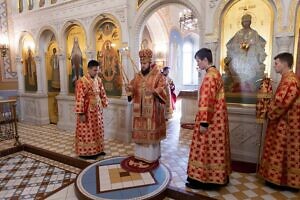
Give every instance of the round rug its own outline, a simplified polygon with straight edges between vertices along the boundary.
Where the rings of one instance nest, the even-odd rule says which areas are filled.
[[[148,199],[163,199],[165,196],[164,190],[165,191],[171,178],[170,170],[162,163],[155,169],[149,172],[141,173],[127,172],[121,168],[120,163],[127,157],[115,157],[94,162],[80,172],[75,182],[75,192],[78,199],[97,200],[114,200],[118,199],[129,200],[137,199],[141,200]],[[129,177],[132,181],[127,181]]]
[[[151,171],[155,169],[159,166],[159,162],[157,159],[157,161],[153,163],[149,163],[139,160],[135,159],[134,156],[130,156],[130,157],[125,158],[120,164],[123,169],[127,171],[141,173]]]
[[[192,130],[194,129],[194,123],[183,123],[182,125],[181,123],[181,128]]]

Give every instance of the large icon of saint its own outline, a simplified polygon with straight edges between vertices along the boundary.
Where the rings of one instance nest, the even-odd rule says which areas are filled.
[[[71,58],[72,72],[72,85],[75,86],[76,81],[83,76],[83,62],[82,53],[79,45],[78,38],[76,37],[74,37],[74,41],[70,60]]]
[[[251,23],[251,15],[246,14],[242,17],[242,21],[241,23],[243,28],[236,33],[228,42],[226,45],[227,49],[227,56],[224,61],[225,63],[225,88],[226,92],[237,93],[243,92],[252,93],[257,91],[258,87],[255,83],[257,79],[261,79],[264,75],[265,66],[264,62],[266,57],[265,48],[266,42],[255,30],[250,27]]]

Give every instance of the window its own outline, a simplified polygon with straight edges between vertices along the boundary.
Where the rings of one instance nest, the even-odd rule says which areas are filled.
[[[183,85],[198,85],[198,72],[196,69],[196,63],[194,57],[194,46],[192,42],[190,41],[185,41],[183,47],[183,60],[182,58],[183,65],[182,63],[183,71]]]

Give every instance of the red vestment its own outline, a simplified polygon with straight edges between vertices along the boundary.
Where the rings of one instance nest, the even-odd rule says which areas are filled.
[[[222,78],[218,70],[214,67],[210,67],[207,71],[202,84],[199,90],[199,100],[198,104],[199,108],[196,116],[193,137],[190,152],[187,172],[189,178],[204,183],[225,184],[231,171],[230,148],[229,136],[228,117],[224,93],[224,87]],[[200,123],[208,123],[208,128],[206,132],[200,132]]]
[[[300,81],[293,72],[288,72],[282,76],[280,83],[270,104],[267,115],[269,120],[264,143],[263,153],[260,165],[259,174],[264,177],[264,179],[278,185],[287,186],[300,189]]]
[[[166,85],[166,81],[164,77],[160,72],[157,65],[152,66],[150,72],[145,76],[140,72],[135,75],[134,79],[130,82],[130,86],[131,90],[129,96],[131,96],[133,101],[133,129],[132,138],[133,142],[137,143],[150,144],[154,144],[159,142],[166,137],[166,127],[164,115],[164,105],[167,99],[167,95],[165,89]]]
[[[102,108],[108,106],[108,101],[101,79],[96,76],[93,80],[90,75],[86,75],[76,82],[76,101],[75,114],[83,113],[86,117],[86,122],[80,122],[78,114],[77,117],[76,129],[75,148],[76,154],[80,156],[90,156],[95,155],[103,151],[104,147],[104,137],[103,116],[103,112]]]

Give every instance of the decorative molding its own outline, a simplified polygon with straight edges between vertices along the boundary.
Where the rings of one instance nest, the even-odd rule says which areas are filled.
[[[214,8],[216,5],[218,1],[219,0],[210,0],[209,2],[209,6],[210,8]]]
[[[120,21],[120,22],[125,23],[127,20],[125,13],[125,11],[126,7],[125,7],[123,8],[122,8],[118,10],[115,11],[115,12],[118,17]]]
[[[278,48],[278,53],[284,52],[288,52],[292,53],[294,52],[290,52],[294,50],[291,48],[291,46],[294,40],[294,37],[292,36],[284,36],[282,37],[276,37],[276,41]]]

